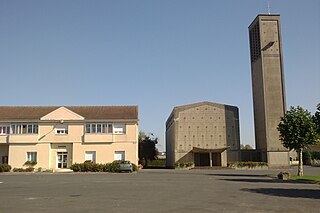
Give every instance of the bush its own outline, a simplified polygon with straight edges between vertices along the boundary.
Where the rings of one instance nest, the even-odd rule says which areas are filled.
[[[13,172],[23,172],[26,171],[22,168],[13,168]]]
[[[192,162],[176,162],[175,165],[176,168],[184,168],[193,167],[194,165],[194,163]]]
[[[303,164],[306,165],[310,165],[311,163],[311,156],[310,151],[304,151],[303,154],[303,158],[302,156],[303,162]]]
[[[120,161],[113,161],[112,163],[100,164],[95,163],[91,161],[86,161],[83,163],[76,163],[71,165],[70,169],[74,171],[75,172],[118,172],[120,168]],[[132,167],[133,171],[138,171],[138,169],[137,165],[133,164],[132,163]]]
[[[15,168],[14,167],[13,172],[33,172],[34,170],[34,168],[30,167],[29,167],[25,169],[23,168]]]
[[[158,160],[153,160],[148,162],[148,166],[153,167],[165,167],[166,165],[166,159],[156,159]]]
[[[33,167],[29,167],[25,169],[25,172],[33,172],[34,170],[34,168]]]
[[[269,165],[265,162],[253,162],[247,161],[249,162],[228,162],[227,167],[236,168],[242,168],[244,167],[253,168],[267,166]]]
[[[10,172],[11,168],[11,166],[7,164],[0,164],[0,172]]]
[[[138,171],[138,166],[137,165],[132,163],[132,170],[135,171],[133,172]]]
[[[37,163],[37,161],[27,161],[22,165],[25,166],[32,167],[36,165]]]
[[[120,161],[115,161],[111,163],[102,164],[98,164],[91,161],[85,161],[85,162],[80,164],[76,163],[72,165],[71,165],[70,169],[71,169],[75,172],[115,172],[119,171],[120,167]]]
[[[120,161],[114,161],[109,165],[110,167],[109,168],[109,172],[118,172],[120,168]]]
[[[81,164],[75,163],[71,165],[70,168],[72,170],[75,172],[80,172],[81,170]]]
[[[315,161],[320,160],[320,151],[304,151],[303,154],[303,164],[307,165],[311,165],[313,161]]]

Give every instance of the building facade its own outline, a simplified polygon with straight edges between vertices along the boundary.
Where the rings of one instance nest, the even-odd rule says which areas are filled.
[[[227,162],[234,161],[238,161],[239,157],[240,140],[239,129],[239,115],[238,108],[234,106],[225,105],[209,102],[202,102],[198,103],[175,107],[169,117],[166,123],[166,150],[167,168],[174,168],[176,162],[193,162],[197,166],[227,166]]]
[[[280,118],[283,117],[286,111],[285,90],[283,65],[282,48],[280,26],[280,15],[258,15],[254,20],[249,27],[250,50],[251,56],[251,66],[252,82],[253,98],[254,114],[255,136],[256,148],[259,155],[260,161],[268,162],[268,166],[289,166],[289,151],[284,147],[279,139],[279,134],[277,127],[280,122]]]
[[[69,106],[65,107],[53,106],[0,106],[0,157],[1,163],[7,163],[14,168],[21,168],[26,161],[37,161],[36,167],[46,169],[60,170],[69,168],[74,163],[82,163],[87,160],[91,160],[97,163],[107,163],[117,160],[128,160],[137,165],[138,159],[138,110],[137,106]]]

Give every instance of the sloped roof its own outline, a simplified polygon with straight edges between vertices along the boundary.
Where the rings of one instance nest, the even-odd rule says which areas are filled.
[[[175,106],[172,111],[169,117],[166,122],[166,125],[167,127],[171,119],[176,118],[179,112],[193,108],[205,105],[211,106],[219,108],[222,108],[228,110],[234,111],[238,111],[238,107],[236,106],[229,105],[216,103],[212,102],[205,101],[201,102],[195,103],[179,106]]]
[[[123,119],[138,119],[138,106],[63,106],[66,108],[80,115],[86,119],[91,120]],[[4,121],[7,120],[38,120],[42,117],[55,110],[62,106],[0,106],[0,120]]]
[[[174,110],[179,111],[179,112],[182,111],[192,108],[200,106],[207,105],[216,107],[221,108],[230,107],[232,108],[237,106],[234,106],[223,104],[216,103],[212,102],[204,101],[202,102],[201,102],[190,104],[179,106],[174,107]]]

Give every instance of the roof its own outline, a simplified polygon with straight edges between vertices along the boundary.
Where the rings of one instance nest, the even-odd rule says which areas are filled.
[[[174,107],[174,110],[179,111],[184,111],[184,110],[200,106],[207,105],[217,107],[223,108],[227,107],[236,108],[238,107],[224,104],[222,104],[212,102],[205,101],[201,102],[190,104],[179,106]]]
[[[256,17],[251,23],[248,28],[250,29],[253,24],[261,17],[270,17],[268,18],[273,17],[277,17],[279,20],[280,14],[258,14]]]
[[[64,106],[66,108],[73,112],[78,114],[88,120],[96,120],[119,119],[138,119],[138,106]],[[42,117],[55,110],[63,106],[61,106],[0,106],[0,120],[38,120]]]
[[[233,112],[238,112],[238,107],[236,106],[229,105],[216,103],[212,102],[204,101],[202,102],[201,102],[190,104],[179,106],[174,107],[169,117],[166,122],[166,125],[167,127],[171,120],[171,119],[176,118],[179,112],[193,108],[205,105],[214,106],[212,107],[222,108],[226,110],[235,111]]]

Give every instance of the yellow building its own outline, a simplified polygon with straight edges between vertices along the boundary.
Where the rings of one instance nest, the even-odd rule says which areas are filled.
[[[107,163],[117,160],[128,160],[137,165],[138,159],[138,106],[65,106],[0,106],[0,162],[9,164],[14,168],[21,168],[26,161],[37,161],[36,168],[50,169],[57,170],[69,168],[74,163],[81,163],[87,160],[91,160],[97,163]]]

